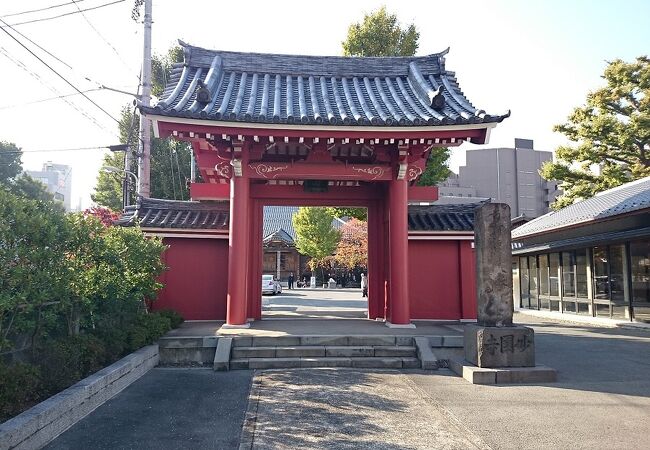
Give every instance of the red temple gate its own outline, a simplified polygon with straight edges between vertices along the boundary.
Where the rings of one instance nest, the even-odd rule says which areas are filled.
[[[384,318],[389,326],[412,326],[409,293],[409,244],[408,201],[436,200],[437,192],[412,186],[423,172],[433,146],[456,146],[463,142],[486,143],[490,129],[508,115],[491,116],[473,107],[463,96],[452,73],[444,69],[444,53],[423,57],[399,58],[352,58],[267,55],[212,51],[184,45],[186,62],[176,69],[163,98],[156,107],[141,109],[153,122],[158,137],[172,136],[191,142],[204,183],[191,185],[192,199],[204,201],[229,199],[229,238],[226,323],[232,327],[246,326],[249,319],[261,319],[262,209],[264,205],[351,206],[368,208],[369,249],[369,319]],[[467,254],[458,247],[458,255]],[[464,263],[459,256],[458,269]]]

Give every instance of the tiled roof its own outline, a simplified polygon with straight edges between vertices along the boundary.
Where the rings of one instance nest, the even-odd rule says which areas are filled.
[[[201,229],[218,230],[229,230],[229,202],[198,202],[140,198],[136,205],[127,207],[125,212],[116,224],[124,226],[133,226],[137,216],[141,227],[151,228]]]
[[[138,205],[129,207],[117,222],[118,225],[131,226],[135,224],[135,217],[139,218],[141,227],[146,228],[204,229],[209,230],[229,230],[229,215],[228,202],[200,202],[148,199],[139,199]],[[457,205],[408,205],[408,223],[409,231],[473,231],[474,209],[481,205],[476,203]],[[292,222],[292,217],[299,207],[281,206],[264,206],[263,236],[265,241],[271,239],[278,238],[295,242],[295,232]],[[339,230],[344,222],[336,218],[331,225]]]
[[[474,211],[483,203],[472,203],[474,204],[450,205],[432,205],[426,206],[410,205],[408,209],[408,223],[409,231],[474,231]]]
[[[295,240],[295,233],[292,220],[293,215],[298,212],[299,207],[287,206],[264,206],[263,217],[263,237],[265,238],[278,230],[282,230],[290,236],[292,240]]]
[[[576,203],[556,211],[552,211],[529,222],[513,230],[512,235],[513,239],[525,237],[529,235],[545,232],[613,217],[619,215],[650,208],[650,176],[600,193],[591,198]]]
[[[444,57],[448,51],[421,57],[362,57],[306,56],[233,52],[209,50],[182,43],[186,62],[176,65],[160,101],[154,107],[142,108],[144,113],[220,121],[377,126],[411,126],[489,123],[500,122],[509,115],[491,115],[474,107],[461,91],[454,72],[446,70]]]
[[[279,229],[274,232],[264,237],[263,242],[264,243],[275,241],[280,241],[288,245],[294,245],[294,239],[287,232],[282,229]]]

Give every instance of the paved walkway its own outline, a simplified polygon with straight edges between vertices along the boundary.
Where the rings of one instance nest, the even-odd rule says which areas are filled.
[[[419,389],[415,388],[406,375],[393,371],[379,372],[327,369],[310,369],[289,371],[265,371],[256,375],[251,394],[251,421],[245,429],[240,449],[268,450],[297,449],[364,449],[392,450],[405,449],[473,449],[488,448],[480,439],[444,410],[423,398]]]
[[[132,449],[137,450],[238,449],[240,433],[247,404],[252,371],[215,372],[210,369],[185,369],[155,368],[115,397],[107,402],[48,445],[47,450],[111,450]]]
[[[208,369],[155,369],[53,442],[48,449],[96,448],[101,449],[173,449],[177,448],[238,449],[242,435],[242,449],[324,448],[329,449],[426,449],[449,448],[534,449],[648,449],[648,429],[650,422],[650,331],[591,327],[534,318],[517,314],[515,320],[534,326],[536,333],[537,362],[558,369],[559,377],[557,384],[475,386],[445,370],[430,373],[418,372],[342,370],[326,369],[257,372],[249,402],[249,386],[252,372],[240,371],[215,373]]]

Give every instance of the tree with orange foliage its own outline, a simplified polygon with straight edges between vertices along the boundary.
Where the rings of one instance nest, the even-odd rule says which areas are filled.
[[[352,218],[341,227],[341,237],[335,253],[335,261],[341,266],[351,270],[356,268],[367,269],[368,259],[368,231],[367,222]]]

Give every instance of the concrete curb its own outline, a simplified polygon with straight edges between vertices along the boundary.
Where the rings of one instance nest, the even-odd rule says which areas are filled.
[[[131,384],[159,363],[158,345],[151,345],[142,348],[77,383],[0,425],[0,449],[28,449],[41,448],[98,407]]]
[[[240,437],[240,441],[239,450],[249,450],[253,449],[255,430],[256,426],[260,394],[263,376],[263,372],[256,371],[252,378],[248,404]]]
[[[533,310],[522,308],[516,308],[514,313],[539,318],[550,319],[561,322],[565,322],[575,324],[612,328],[624,328],[650,331],[650,324],[641,322],[635,322],[620,320],[598,317],[584,316],[575,314],[571,314],[548,311]]]
[[[421,368],[424,370],[437,370],[439,367],[438,361],[431,349],[431,345],[429,339],[424,337],[415,337],[415,343],[418,357],[421,363]]]

